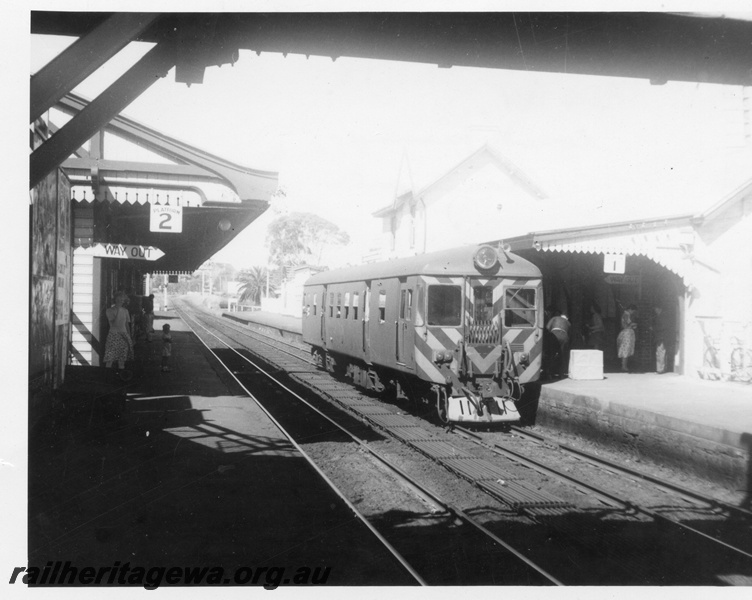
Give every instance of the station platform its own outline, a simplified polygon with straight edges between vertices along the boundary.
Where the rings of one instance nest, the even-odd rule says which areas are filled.
[[[301,318],[289,315],[258,311],[240,312],[232,312],[222,311],[221,315],[226,318],[250,325],[259,330],[274,333],[284,338],[298,341],[302,340]]]
[[[28,549],[30,566],[69,561],[72,565],[97,567],[129,564],[131,568],[220,567],[231,585],[237,572],[244,579],[257,572],[256,585],[283,585],[304,568],[322,575],[331,566],[326,585],[411,585],[413,580],[266,415],[174,313],[158,313],[153,342],[138,341],[132,379],[123,382],[112,369],[70,366],[55,410],[32,421],[29,434]],[[170,372],[160,371],[162,324],[171,324],[173,343]]]
[[[597,443],[621,448],[637,459],[650,461],[701,477],[717,484],[732,492],[752,494],[752,385],[734,382],[710,381],[674,374],[641,373],[637,374],[605,373],[604,378],[597,380],[575,380],[566,378],[542,382],[534,413],[535,423],[578,435]],[[223,313],[227,317],[263,329],[280,331],[288,337],[300,336],[301,331],[300,318],[261,312],[241,313]]]

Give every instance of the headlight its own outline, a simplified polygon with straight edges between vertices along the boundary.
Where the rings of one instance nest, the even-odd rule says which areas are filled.
[[[477,250],[474,256],[474,263],[477,268],[483,270],[488,270],[494,267],[498,261],[498,255],[496,251],[492,246],[484,245]]]
[[[450,362],[452,359],[452,353],[449,351],[438,350],[440,351],[434,351],[433,356],[433,362],[437,363]]]

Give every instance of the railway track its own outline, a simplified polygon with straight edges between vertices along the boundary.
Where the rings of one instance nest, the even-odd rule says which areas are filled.
[[[211,328],[219,328],[228,339],[262,358],[277,371],[327,399],[377,430],[387,434],[471,484],[517,515],[551,531],[559,544],[584,557],[603,552],[605,540],[618,537],[626,531],[650,531],[649,539],[658,531],[664,537],[667,531],[685,547],[696,546],[698,557],[710,547],[714,556],[723,555],[746,582],[752,574],[749,549],[738,536],[728,535],[738,528],[725,526],[730,515],[744,519],[749,516],[710,499],[684,494],[680,503],[676,503],[677,491],[661,487],[664,504],[657,509],[639,505],[626,496],[590,483],[580,476],[567,473],[568,467],[558,468],[526,456],[528,449],[520,449],[520,440],[525,440],[526,448],[534,445],[551,455],[552,441],[515,428],[514,437],[496,432],[449,431],[396,411],[391,407],[314,368],[304,345],[290,343],[253,331],[248,327],[205,314],[188,316],[183,308],[184,316],[202,320]],[[590,571],[592,579],[583,583],[672,583],[672,576],[659,564],[629,556],[626,560],[608,561],[613,569],[600,576],[597,569],[576,569],[566,577],[551,575],[550,582],[582,583],[583,571]],[[469,516],[466,511],[451,503],[444,503],[418,482],[411,482],[413,486],[454,516]],[[616,470],[614,465],[592,466],[632,480],[638,475]],[[531,561],[540,560],[541,553],[533,551],[525,558]],[[493,534],[494,524],[488,520],[479,524]],[[738,577],[727,580],[720,579],[721,584],[738,581]],[[645,484],[656,485],[647,478],[641,478]],[[581,462],[588,459],[579,455],[575,460]],[[539,572],[549,574],[542,566]],[[495,544],[505,544],[500,538]]]
[[[275,388],[284,390],[286,400],[296,402],[296,419],[305,421],[305,429],[296,436],[291,434],[278,413],[262,401],[255,399],[269,416],[337,493],[346,501],[351,509],[368,527],[420,584],[446,584],[444,567],[426,565],[425,548],[409,536],[380,531],[370,520],[366,518],[305,451],[306,443],[300,441],[314,439],[323,431],[329,436],[336,431],[388,471],[391,476],[409,489],[432,509],[434,535],[458,538],[463,546],[474,547],[474,554],[494,555],[504,569],[478,569],[478,563],[456,564],[452,568],[462,572],[479,574],[461,583],[480,584],[533,585],[561,585],[560,581],[460,508],[418,482],[356,433],[359,424],[346,426],[330,417],[269,373],[260,365],[251,361],[234,348],[233,340],[228,343],[183,309],[178,308],[178,313],[203,342],[208,334],[227,347],[236,350],[238,361],[243,362],[265,377]],[[224,358],[223,362],[240,384],[244,385],[243,376],[240,372],[242,365]],[[299,361],[300,355],[293,350],[278,348],[283,357],[275,362],[285,362],[284,355]],[[467,526],[459,535],[451,530],[457,528],[458,521]],[[265,339],[270,348],[277,348],[278,344],[272,339]],[[310,372],[298,364],[296,374]],[[250,397],[257,397],[249,391]]]

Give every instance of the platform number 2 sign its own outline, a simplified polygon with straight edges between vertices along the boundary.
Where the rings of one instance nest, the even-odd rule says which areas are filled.
[[[150,222],[150,232],[175,233],[182,233],[182,228],[183,206],[151,205]]]

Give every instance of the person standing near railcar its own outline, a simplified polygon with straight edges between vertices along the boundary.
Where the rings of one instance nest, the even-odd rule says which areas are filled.
[[[596,350],[603,350],[603,342],[605,330],[604,324],[600,308],[597,304],[592,304],[590,308],[591,316],[589,323],[587,325],[589,346]]]
[[[552,363],[552,375],[561,376],[566,376],[568,369],[571,325],[566,315],[560,311],[556,310],[546,325],[546,329],[553,334],[558,343],[557,352]]]
[[[133,344],[130,331],[131,324],[130,315],[127,309],[128,300],[125,292],[119,291],[115,294],[113,305],[105,311],[109,326],[105,345],[104,364],[109,368],[117,364],[122,378],[129,378],[130,374],[124,370],[126,361],[133,360]]]

